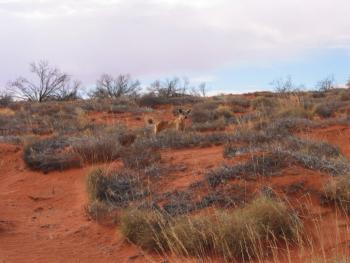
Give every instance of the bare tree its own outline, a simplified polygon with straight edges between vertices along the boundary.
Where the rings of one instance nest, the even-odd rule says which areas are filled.
[[[275,80],[270,83],[273,86],[275,91],[279,93],[285,93],[290,92],[294,90],[294,85],[291,76],[287,76],[286,79],[280,78]]]
[[[103,74],[97,82],[96,90],[92,92],[91,96],[101,98],[118,98],[124,96],[132,96],[137,95],[140,90],[140,83],[137,79],[135,81],[131,79],[130,75],[126,74],[127,75],[120,75],[115,78],[107,74]]]
[[[191,94],[192,96],[199,97],[206,97],[207,90],[207,86],[205,82],[203,82],[199,84],[198,87],[193,86],[191,89],[190,95]]]
[[[182,82],[179,77],[175,77],[171,79],[167,79],[164,81],[157,80],[152,83],[148,89],[150,92],[160,97],[166,97],[164,98],[175,97],[183,96],[186,94],[189,89],[189,81],[187,78],[183,78]]]
[[[204,82],[202,83],[198,86],[198,88],[199,92],[202,97],[206,97],[207,93],[207,86],[205,82]]]
[[[41,61],[36,63],[34,62],[30,64],[30,72],[34,74],[38,80],[35,83],[25,78],[21,77],[14,81],[9,83],[10,87],[12,90],[15,96],[21,99],[25,99],[31,101],[36,101],[41,102],[53,99],[59,95],[69,84],[70,80],[70,76],[68,74],[61,72],[57,67],[51,67],[47,61]]]
[[[303,86],[305,85],[299,84],[301,85],[296,85],[293,81],[291,76],[287,76],[286,78],[281,78],[273,81],[269,84],[273,86],[274,90],[282,96],[287,96],[290,94],[297,94],[306,87]]]
[[[79,99],[79,95],[78,92],[81,88],[81,82],[77,80],[76,80],[71,83],[72,84],[67,85],[63,88],[57,92],[57,94],[52,98],[55,100],[64,101],[75,100]]]
[[[324,92],[325,92],[334,88],[335,86],[335,80],[333,75],[331,75],[319,81],[316,85],[316,87],[319,91]]]

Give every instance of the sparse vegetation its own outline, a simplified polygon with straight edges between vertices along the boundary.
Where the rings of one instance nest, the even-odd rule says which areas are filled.
[[[121,207],[126,207],[130,201],[134,201],[147,195],[148,191],[143,187],[138,174],[130,170],[107,171],[100,169],[96,169],[88,174],[87,179],[87,191],[89,196],[90,202],[97,201],[103,202],[108,204],[112,206]]]
[[[16,144],[18,149],[9,149],[19,153],[23,145],[23,158],[28,168],[46,173],[96,164],[100,167],[91,171],[86,177],[86,189],[90,200],[85,207],[86,216],[100,224],[119,227],[126,238],[131,242],[146,249],[163,254],[197,257],[199,261],[214,258],[229,262],[255,260],[260,261],[289,251],[294,245],[303,247],[303,220],[308,228],[315,216],[306,213],[305,195],[313,202],[337,206],[349,214],[348,201],[350,162],[347,157],[347,152],[332,133],[335,123],[340,136],[347,138],[349,118],[348,92],[342,89],[330,89],[326,91],[304,92],[294,89],[294,84],[276,94],[271,92],[240,95],[222,95],[208,98],[188,91],[192,89],[188,84],[171,80],[159,84],[158,88],[142,96],[132,92],[125,95],[108,95],[102,92],[92,99],[61,102],[48,99],[40,103],[15,101],[0,107],[0,142]],[[154,135],[152,123],[144,124],[149,116],[154,120],[165,120],[180,109],[193,109],[182,131],[166,129]],[[319,188],[329,177],[333,178],[323,189]],[[320,182],[310,182],[320,174]],[[330,141],[318,141],[314,138],[324,138]],[[116,80],[111,85],[117,88]],[[307,242],[314,242],[310,236]]]
[[[75,99],[77,98],[77,94],[80,84],[79,82],[75,82],[71,85],[70,77],[68,74],[61,72],[57,67],[51,67],[47,61],[42,61],[38,62],[34,62],[30,64],[30,70],[38,79],[37,83],[31,81],[25,78],[21,77],[10,83],[10,87],[13,91],[16,97],[30,101],[42,102],[52,100],[64,100]]]
[[[147,249],[161,251],[170,251],[176,254],[183,255],[191,255],[204,258],[211,254],[220,255],[227,259],[243,259],[247,260],[253,258],[266,256],[266,249],[273,245],[277,245],[279,241],[297,243],[302,233],[302,224],[294,212],[290,211],[282,202],[264,197],[260,197],[246,207],[233,212],[229,212],[217,211],[213,216],[202,215],[179,217],[172,219],[159,212],[153,211],[131,211],[125,213],[122,220],[122,232],[130,241]]]
[[[112,161],[120,157],[121,152],[122,148],[116,138],[106,137],[90,137],[82,139],[78,143],[74,144],[73,149],[82,159],[86,163],[90,163],[107,162]]]
[[[45,173],[57,170],[61,171],[66,169],[73,168],[81,167],[81,161],[80,157],[73,152],[68,149],[69,146],[72,141],[72,139],[61,137],[56,138],[45,139],[37,142],[32,143],[25,147],[24,152],[24,160],[28,166],[32,169],[41,171]]]
[[[114,78],[113,76],[107,74],[103,74],[97,82],[97,86],[95,90],[89,95],[94,98],[119,98],[123,96],[133,96],[133,97],[137,96],[140,89],[140,83],[138,80],[134,81],[131,79],[130,75],[125,75],[121,74]]]
[[[347,213],[350,213],[350,178],[348,174],[339,178],[331,180],[325,187],[324,192],[323,198],[326,203],[331,203],[335,204],[341,208],[341,209]]]

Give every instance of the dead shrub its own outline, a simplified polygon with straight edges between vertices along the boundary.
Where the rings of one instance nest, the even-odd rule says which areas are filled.
[[[120,157],[120,155],[122,148],[117,141],[117,139],[105,136],[106,137],[91,137],[82,139],[79,143],[74,144],[73,148],[74,152],[78,154],[82,159],[86,163],[90,163],[90,164],[102,162],[109,162],[114,160]]]
[[[24,150],[24,155],[23,157],[25,162],[30,168],[34,170],[38,170],[46,173],[57,170],[62,171],[67,169],[81,167],[82,161],[80,157],[76,154],[68,149],[73,140],[63,137],[53,137],[55,138],[46,139],[27,145]]]
[[[350,178],[348,175],[344,175],[338,179],[334,179],[329,182],[324,188],[324,190],[323,199],[324,203],[330,203],[335,204],[347,213],[350,213]]]
[[[85,206],[85,211],[88,217],[93,220],[97,221],[99,224],[108,225],[112,225],[116,224],[117,218],[117,214],[116,210],[112,207],[103,202],[96,200],[93,201]]]
[[[122,160],[125,167],[135,169],[143,169],[150,166],[160,162],[161,158],[160,152],[157,150],[153,148],[145,147],[146,146],[139,143],[136,144],[134,144],[131,148],[127,149],[125,149],[123,154],[122,155]]]
[[[325,118],[329,118],[334,117],[335,113],[339,110],[344,106],[344,102],[336,101],[332,102],[329,102],[323,103],[316,105],[314,112],[321,117]]]
[[[107,172],[107,171],[101,169],[97,169],[88,174],[87,179],[87,190],[90,201],[92,202],[96,200],[102,202],[106,203],[113,206],[120,207],[124,207],[128,206],[129,202],[145,197],[148,193],[148,192],[140,180],[139,176],[135,172],[128,170],[120,170]]]
[[[288,165],[291,161],[289,157],[285,154],[277,152],[274,152],[269,154],[261,156],[253,156],[250,160],[245,163],[240,164],[232,166],[223,166],[219,168],[209,171],[206,175],[206,180],[210,186],[215,187],[231,179],[238,179],[255,180],[259,176],[272,176],[277,174],[280,170]]]

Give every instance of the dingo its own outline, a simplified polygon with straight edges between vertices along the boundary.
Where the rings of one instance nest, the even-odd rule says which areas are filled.
[[[190,113],[192,109],[186,110],[180,109],[176,112],[178,112],[177,117],[173,120],[167,120],[155,121],[151,118],[147,118],[147,124],[150,125],[154,125],[154,133],[157,134],[163,130],[167,129],[174,128],[179,131],[183,131],[185,127],[185,121]]]

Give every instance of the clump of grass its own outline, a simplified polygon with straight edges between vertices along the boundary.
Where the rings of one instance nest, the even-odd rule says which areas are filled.
[[[191,112],[191,119],[193,123],[203,123],[207,122],[212,121],[218,118],[218,117],[215,113],[215,111],[219,105],[219,103],[217,102],[208,102],[210,101],[194,105]]]
[[[288,242],[297,243],[302,231],[302,223],[295,213],[289,210],[285,204],[279,201],[265,197],[260,197],[247,206],[231,214],[224,212],[219,215],[219,237],[216,242],[225,258],[232,259],[240,259],[249,260],[261,256],[268,252],[270,246],[277,244],[278,240],[283,240]]]
[[[280,138],[290,134],[294,132],[303,131],[307,130],[307,129],[312,127],[315,126],[313,122],[308,119],[303,118],[287,117],[285,118],[281,118],[275,119],[259,128],[264,129],[264,132],[268,134],[272,137],[280,137]]]
[[[289,150],[296,151],[313,156],[331,158],[337,158],[342,156],[340,149],[336,146],[323,141],[316,141],[304,139],[292,136],[291,136],[287,138],[281,143],[285,143],[285,148]]]
[[[121,170],[108,172],[105,170],[100,169],[96,169],[88,174],[86,183],[87,187],[88,197],[89,195],[90,202],[97,201],[103,202],[113,206],[120,207],[124,207],[128,206],[129,202],[140,199],[148,195],[148,191],[143,186],[137,174],[131,171],[127,170]]]
[[[122,148],[116,139],[105,136],[103,137],[92,137],[86,138],[75,144],[74,143],[73,149],[82,159],[85,163],[92,163],[107,162],[112,161],[120,157],[120,153]]]
[[[340,101],[335,101],[333,102],[329,102],[321,103],[317,105],[316,106],[314,112],[321,117],[326,118],[334,117],[335,113],[344,106],[345,103]]]
[[[85,206],[85,211],[89,218],[96,221],[101,224],[108,225],[114,225],[116,222],[117,217],[117,213],[115,209],[112,207],[103,202],[96,200]]]
[[[151,250],[162,251],[167,248],[167,243],[164,237],[164,230],[166,223],[164,216],[158,212],[154,211],[130,210],[122,215],[120,222],[120,227],[121,231],[126,238],[131,242],[145,249]]]
[[[347,176],[342,176],[341,178],[332,180],[331,182],[324,187],[324,191],[323,198],[326,203],[331,203],[335,204],[345,211],[346,213],[350,213],[350,176],[346,175]]]
[[[313,156],[311,155],[298,152],[288,151],[284,151],[284,153],[288,155],[298,162],[298,163],[307,168],[317,170],[328,173],[335,176],[336,175],[340,175],[348,173],[350,170],[350,163],[342,158],[332,159],[325,159],[321,157],[317,156]]]
[[[138,245],[151,250],[165,251],[170,251],[179,255],[191,255],[199,257],[203,259],[211,255],[218,255],[230,260],[237,259],[241,259],[245,260],[263,256],[265,256],[265,252],[283,241],[289,244],[293,244],[297,243],[302,231],[302,223],[293,211],[280,201],[265,197],[260,197],[244,208],[232,212],[216,211],[213,215],[200,214],[193,216],[182,216],[174,218],[170,218],[165,214],[153,211],[127,211],[122,218],[121,228],[124,235],[132,242]]]
[[[72,140],[62,137],[55,137],[35,142],[26,146],[24,150],[24,155],[23,157],[25,162],[30,168],[34,170],[38,170],[46,173],[57,170],[61,171],[67,169],[81,167],[82,162],[79,156],[73,152],[68,150],[69,145],[72,143]]]
[[[250,160],[245,163],[240,164],[232,166],[223,166],[214,170],[209,171],[206,175],[206,179],[209,185],[213,187],[226,182],[227,180],[234,179],[238,179],[255,180],[259,176],[272,176],[277,174],[282,168],[287,166],[291,162],[287,155],[277,152],[261,156],[253,156]]]
[[[138,144],[134,144],[131,148],[125,150],[123,155],[122,156],[122,160],[125,167],[133,169],[143,169],[150,166],[160,162],[161,158],[160,152],[155,149],[147,147],[139,143]]]
[[[147,138],[138,138],[134,144],[140,144],[144,147],[149,147],[155,149],[164,149],[169,148],[178,149],[196,147],[200,146],[205,147],[213,145],[219,145],[227,142],[236,137],[235,135],[223,132],[219,132],[207,134],[203,134],[192,132],[185,132],[173,131],[169,130],[162,133],[156,136],[151,137]]]
[[[196,131],[202,131],[200,132],[207,131],[221,131],[226,129],[227,123],[225,119],[224,118],[220,118],[220,119],[212,121],[209,121],[201,123],[197,123],[193,124],[191,128]]]
[[[309,263],[348,263],[350,262],[350,258],[348,256],[342,255],[336,255],[328,258],[320,257],[314,258],[309,261]]]
[[[235,113],[242,113],[244,112],[250,107],[251,103],[249,100],[241,96],[237,97],[231,97],[227,98],[226,103],[229,108]]]
[[[275,98],[260,96],[256,97],[251,103],[254,109],[262,112],[266,112],[267,110],[271,110],[278,105]]]

